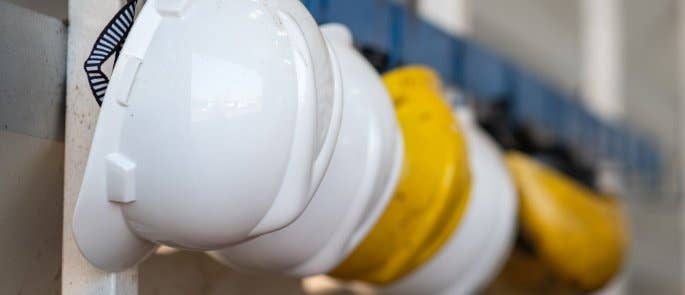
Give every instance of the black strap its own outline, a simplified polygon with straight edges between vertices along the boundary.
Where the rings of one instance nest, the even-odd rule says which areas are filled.
[[[136,10],[136,5],[138,0],[131,0],[123,7],[122,7],[103,30],[95,42],[88,58],[85,62],[84,67],[90,87],[98,105],[102,105],[109,81],[109,79],[101,70],[102,65],[113,55],[115,56],[115,64],[119,53],[128,35],[133,24]]]

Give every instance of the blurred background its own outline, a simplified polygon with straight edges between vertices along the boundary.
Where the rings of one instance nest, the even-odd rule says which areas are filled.
[[[503,105],[524,103],[507,88],[520,76],[533,78],[556,97],[562,96],[562,102],[546,107],[546,101],[523,109],[526,118],[541,118],[519,124],[530,129],[536,141],[557,140],[572,151],[572,162],[593,172],[586,175],[598,187],[619,193],[626,204],[630,215],[632,245],[628,266],[611,294],[684,294],[683,275],[683,172],[684,168],[682,114],[685,107],[685,0],[418,0],[396,2],[403,7],[403,16],[423,22],[445,34],[426,39],[454,38],[467,48],[460,56],[477,56],[460,73],[442,73],[457,103],[472,105],[487,128],[500,113],[491,111]],[[69,12],[78,17],[89,18],[88,12],[77,13],[79,8],[65,0],[0,0],[0,124],[0,275],[0,294],[61,294],[62,285],[62,221],[64,162],[64,131]],[[339,291],[323,278],[302,282],[293,279],[235,274],[201,254],[173,253],[153,257],[140,267],[140,294],[228,294],[246,292],[253,294],[345,294],[353,291]],[[336,9],[345,5],[353,16],[357,1],[330,0],[326,1],[305,1],[319,20],[349,21],[354,31],[373,30],[374,22],[365,23]],[[362,42],[374,36],[362,36],[359,43],[385,56],[388,65],[414,62],[411,50],[433,52],[435,44],[428,42],[418,44],[421,48],[405,48],[393,38],[413,38],[400,34],[383,43]],[[546,120],[568,114],[571,107],[592,122],[579,128],[596,135],[589,141],[583,137],[567,139],[564,127],[544,129]],[[351,286],[358,292],[368,292],[359,286]]]

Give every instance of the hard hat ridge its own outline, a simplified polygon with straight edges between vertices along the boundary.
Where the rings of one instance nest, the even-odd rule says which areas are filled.
[[[145,4],[124,45],[105,95],[74,217],[74,232],[76,241],[86,258],[102,269],[116,271],[132,266],[145,257],[159,244],[194,250],[210,250],[225,247],[286,226],[299,216],[310,201],[328,166],[338,135],[342,110],[342,86],[337,64],[312,18],[297,0],[261,1],[226,1],[219,5],[209,0],[181,1],[150,0]]]

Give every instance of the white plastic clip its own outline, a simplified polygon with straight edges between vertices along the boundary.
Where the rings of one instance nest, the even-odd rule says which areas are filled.
[[[156,4],[156,8],[159,13],[165,16],[180,17],[185,9],[186,9],[190,0],[158,0]]]
[[[114,153],[106,156],[106,175],[108,200],[112,202],[123,203],[131,203],[136,201],[135,190],[135,174],[136,164],[121,154]]]

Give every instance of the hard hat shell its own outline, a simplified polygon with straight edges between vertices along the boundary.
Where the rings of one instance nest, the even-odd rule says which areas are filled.
[[[471,189],[471,172],[468,163],[467,147],[463,132],[452,113],[452,109],[443,98],[440,79],[433,70],[422,66],[408,66],[393,70],[383,76],[383,80],[392,98],[404,140],[405,156],[403,160],[402,173],[392,199],[372,229],[355,250],[329,274],[337,278],[362,281],[380,285],[387,285],[406,275],[430,260],[450,237],[461,220],[468,203]]]
[[[472,294],[496,277],[510,250],[515,231],[517,204],[515,192],[500,152],[494,144],[462,110],[456,116],[442,98],[440,80],[435,72],[423,66],[408,66],[389,73],[383,78],[393,97],[404,136],[406,152],[404,171],[392,201],[365,241],[331,273],[334,277],[373,283],[382,293],[399,294]]]
[[[529,281],[540,284],[529,284],[540,289],[548,286],[580,293],[597,291],[606,285],[621,271],[629,245],[627,220],[621,204],[616,198],[596,192],[526,155],[516,152],[511,152],[506,157],[507,163],[519,192],[521,207],[519,219],[521,231],[525,240],[536,250],[534,255],[514,257],[508,266],[515,267],[519,261],[531,262],[541,266],[530,272],[545,272],[546,282]],[[515,289],[528,285],[522,280],[521,284],[512,285]],[[506,277],[510,275],[511,269],[507,267]]]
[[[402,165],[403,147],[400,131],[390,98],[379,76],[368,62],[354,49],[350,32],[343,25],[330,24],[320,27],[340,62],[344,88],[344,109],[340,134],[330,166],[316,194],[303,214],[289,226],[226,249],[211,253],[214,257],[238,269],[278,272],[296,276],[304,276],[325,273],[334,267],[352,251],[375,223],[394,191]]]
[[[328,167],[338,135],[342,110],[342,86],[337,61],[333,58],[314,20],[298,0],[256,1],[234,0],[148,0],[134,25],[114,69],[97,125],[76,209],[73,228],[77,244],[87,259],[97,267],[110,271],[118,271],[137,264],[159,244],[194,250],[212,250],[226,247],[283,227],[297,218],[308,204]]]
[[[467,140],[469,158],[468,163],[472,173],[472,189],[470,199],[461,221],[450,239],[430,261],[401,279],[383,288],[383,293],[394,294],[474,294],[496,277],[506,260],[511,249],[516,231],[516,217],[518,205],[514,187],[508,173],[501,153],[494,142],[477,126],[468,110],[460,109],[455,116],[460,118],[462,129]]]

